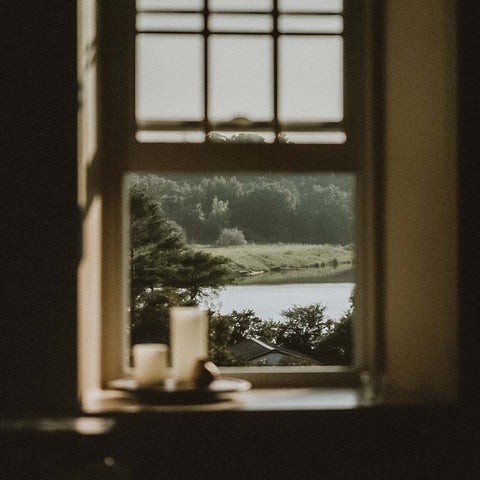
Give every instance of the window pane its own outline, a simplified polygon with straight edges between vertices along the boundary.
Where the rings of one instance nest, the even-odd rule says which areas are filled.
[[[209,118],[214,121],[227,121],[240,118],[244,118],[250,121],[260,121],[271,120],[273,116],[272,87],[272,37],[264,36],[211,35],[209,43]]]
[[[139,11],[148,10],[170,10],[174,11],[191,10],[196,10],[198,11],[203,9],[204,0],[137,0],[137,8]]]
[[[137,36],[137,98],[136,111],[137,119],[142,120],[152,119],[161,120],[200,120],[204,117],[203,94],[203,38],[199,35],[151,35],[145,34]]]
[[[273,28],[273,20],[271,16],[263,15],[257,15],[237,14],[233,15],[223,14],[211,14],[208,23],[210,31],[235,31],[258,32],[270,32]]]
[[[209,0],[209,7],[211,11],[270,11],[273,7],[273,0]]]
[[[285,33],[309,32],[316,33],[342,33],[343,29],[343,17],[339,15],[331,16],[314,15],[310,16],[302,15],[279,15],[279,31]]]
[[[185,173],[159,176],[130,174],[128,178],[131,212],[130,232],[131,312],[130,338],[132,344],[156,342],[169,343],[168,310],[171,305],[197,304],[210,310],[210,356],[217,365],[347,365],[352,363],[352,327],[354,308],[351,302],[355,287],[354,220],[355,177],[351,174],[325,173],[308,175],[252,174],[206,176]]]
[[[279,85],[279,121],[340,121],[343,117],[343,41],[341,37],[309,37],[281,36],[279,40],[279,68],[280,72]]]
[[[316,144],[314,143],[323,144],[340,144],[345,143],[346,139],[346,134],[343,132],[337,131],[339,132],[283,132],[280,134],[285,143]]]
[[[157,143],[201,143],[205,141],[205,133],[197,131],[139,131],[136,135],[137,141],[144,143],[154,142]]]
[[[204,27],[204,22],[203,15],[199,14],[137,14],[137,31],[147,30],[162,31],[168,30],[181,31],[201,31]]]
[[[343,0],[279,0],[278,2],[280,11],[303,12],[314,12],[337,13],[341,13],[343,10]]]

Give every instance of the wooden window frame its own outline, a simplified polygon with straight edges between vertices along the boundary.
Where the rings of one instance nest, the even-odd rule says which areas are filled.
[[[136,140],[135,99],[135,0],[104,0],[96,5],[97,33],[96,40],[89,48],[93,50],[97,68],[96,113],[95,124],[96,146],[94,158],[79,176],[84,182],[81,188],[84,203],[98,201],[98,217],[87,230],[99,229],[96,245],[98,260],[98,312],[93,323],[98,339],[93,343],[87,340],[91,328],[83,326],[80,342],[81,365],[80,372],[80,391],[93,387],[102,388],[111,380],[128,374],[125,361],[127,344],[125,332],[128,292],[126,197],[124,189],[124,175],[131,171],[160,173],[185,172],[210,174],[243,172],[248,173],[315,173],[335,171],[355,174],[357,179],[356,200],[357,312],[357,321],[354,326],[355,362],[351,367],[273,367],[223,368],[224,372],[252,380],[255,386],[276,386],[357,385],[363,377],[375,378],[383,369],[381,330],[380,274],[381,242],[379,231],[380,220],[376,204],[379,193],[379,167],[374,143],[372,70],[373,66],[371,22],[373,0],[345,1],[344,25],[344,101],[346,142],[342,144],[219,144],[209,143],[183,144],[177,143],[167,144],[141,143]],[[92,348],[95,352],[96,363],[91,360]],[[81,312],[80,325],[86,312]],[[84,242],[88,234],[84,229]]]

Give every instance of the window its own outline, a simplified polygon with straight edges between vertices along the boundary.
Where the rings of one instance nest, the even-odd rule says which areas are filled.
[[[98,57],[91,56],[92,63],[99,67],[98,105],[85,106],[86,116],[100,127],[90,134],[91,150],[84,153],[86,174],[79,177],[93,187],[85,188],[85,202],[98,202],[98,221],[102,227],[101,238],[91,239],[103,251],[101,279],[101,337],[99,341],[101,370],[100,382],[124,375],[129,341],[123,334],[129,297],[125,213],[128,209],[124,186],[127,175],[153,173],[163,176],[172,174],[233,175],[329,175],[333,173],[349,176],[355,183],[357,315],[359,320],[355,324],[355,363],[349,368],[300,367],[249,368],[237,373],[271,384],[351,380],[358,371],[372,368],[376,360],[373,338],[375,261],[374,221],[372,204],[374,197],[370,144],[367,73],[369,66],[366,45],[368,40],[366,2],[350,2],[338,0],[204,0],[134,0],[123,2],[121,9],[116,2],[103,2],[98,11]],[[92,37],[85,45],[85,59],[97,47]],[[88,12],[88,3],[83,14],[95,17],[95,10]],[[92,65],[85,64],[84,71],[92,71]]]
[[[355,179],[352,174],[323,173],[303,174],[226,174],[221,175],[185,174],[128,174],[127,179],[130,202],[130,321],[128,327],[131,343],[169,343],[169,306],[197,304],[209,310],[210,330],[209,357],[219,366],[275,366],[352,365],[352,325],[355,313],[352,303],[355,281],[355,231],[354,219]]]

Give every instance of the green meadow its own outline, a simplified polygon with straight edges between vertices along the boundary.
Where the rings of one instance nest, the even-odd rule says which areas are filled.
[[[354,257],[352,248],[348,246],[295,244],[245,244],[247,245],[224,247],[197,245],[191,247],[213,254],[226,257],[230,260],[229,266],[234,278],[233,283],[239,284],[292,283],[325,282],[337,281],[346,282],[353,281]]]

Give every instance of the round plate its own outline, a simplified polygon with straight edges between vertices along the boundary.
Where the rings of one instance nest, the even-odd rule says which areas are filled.
[[[215,380],[206,387],[198,388],[194,383],[185,383],[177,384],[171,379],[167,379],[164,383],[147,386],[139,386],[135,380],[129,378],[119,379],[109,382],[109,388],[128,392],[143,400],[152,403],[187,404],[210,403],[226,400],[221,396],[224,394],[240,392],[248,390],[251,388],[250,382],[240,379],[226,377],[222,377]]]

